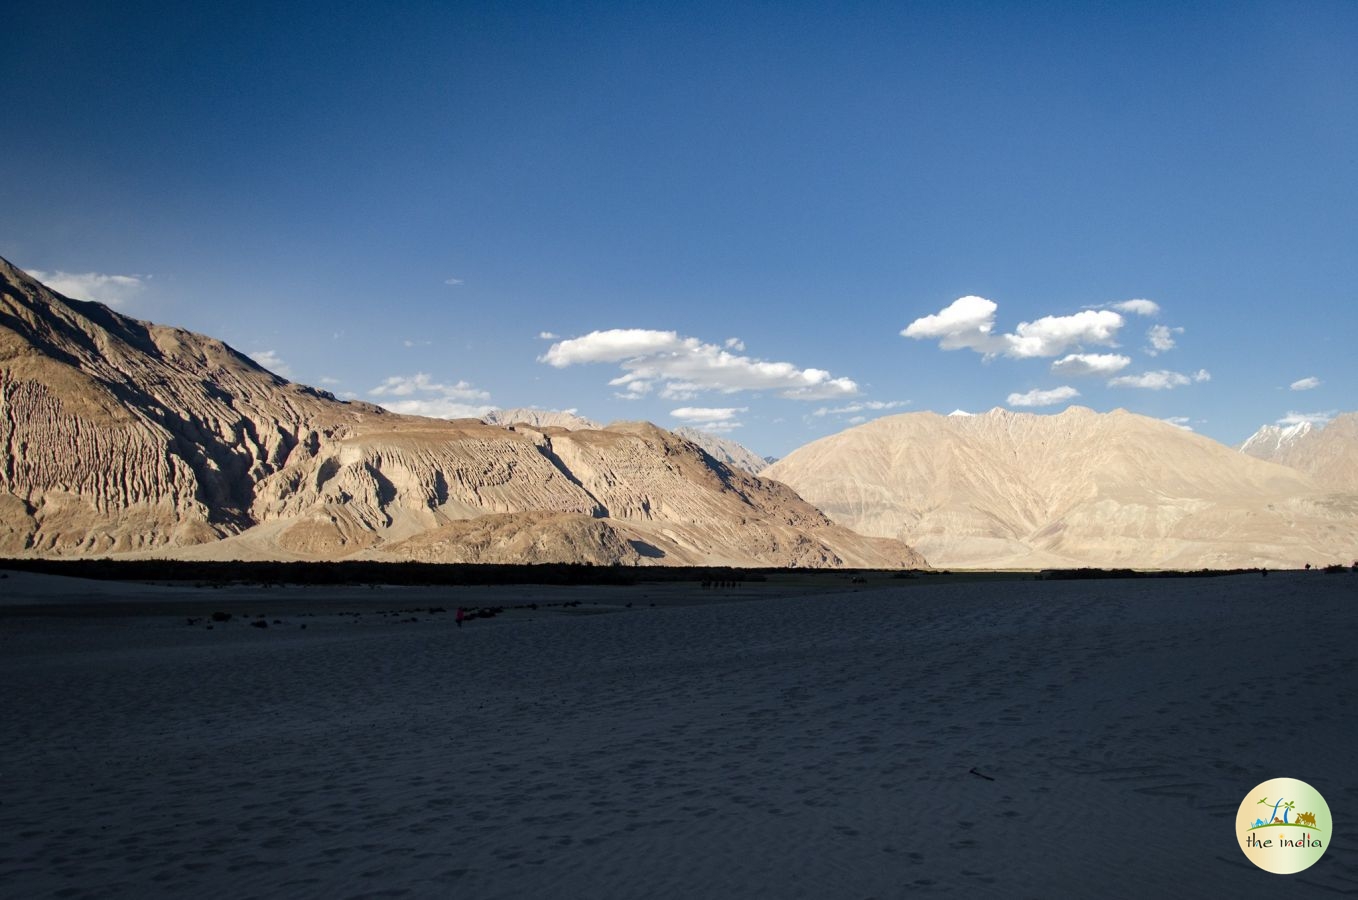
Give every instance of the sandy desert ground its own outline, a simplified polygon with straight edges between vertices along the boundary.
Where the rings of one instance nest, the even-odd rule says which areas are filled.
[[[875,897],[1252,896],[1292,889],[1358,894],[1358,724],[1358,576],[1297,573],[1121,581],[878,579],[864,586],[772,584],[722,593],[678,585],[623,588],[197,588],[108,584],[9,572],[0,586],[0,894],[17,897]],[[1280,775],[1303,779],[1325,795],[1336,822],[1333,844],[1318,865],[1295,876],[1268,875],[1245,861],[1232,829],[1236,807],[1255,784]],[[514,611],[455,627],[453,606],[580,601],[581,606]],[[186,624],[216,608],[235,611],[231,622]],[[272,627],[250,627],[259,612]]]

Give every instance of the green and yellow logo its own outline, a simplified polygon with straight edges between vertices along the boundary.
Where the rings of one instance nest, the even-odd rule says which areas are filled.
[[[1243,853],[1258,867],[1274,874],[1291,874],[1305,870],[1318,861],[1331,841],[1332,823],[1328,806],[1320,793],[1304,782],[1289,778],[1276,778],[1256,786],[1241,803],[1237,816],[1237,834]]]

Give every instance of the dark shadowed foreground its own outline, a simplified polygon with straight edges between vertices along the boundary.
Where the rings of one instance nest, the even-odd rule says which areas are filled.
[[[270,592],[103,584],[18,573],[0,582],[0,883],[6,896],[862,897],[936,893],[967,897],[1262,895],[1277,888],[1358,892],[1358,789],[1351,710],[1358,690],[1358,576],[1278,572],[1207,579],[919,584],[882,581],[855,590],[689,605],[726,596],[679,585],[624,588],[292,588]],[[1268,875],[1246,862],[1233,832],[1236,808],[1255,784],[1280,775],[1303,779],[1326,796],[1339,832],[1321,863],[1297,876]],[[453,607],[580,602],[577,606],[516,610],[455,626]],[[211,623],[212,609],[232,610],[231,621]]]

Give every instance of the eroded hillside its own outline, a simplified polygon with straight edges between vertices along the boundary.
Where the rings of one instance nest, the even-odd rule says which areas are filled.
[[[401,416],[285,381],[214,338],[127,318],[100,305],[62,298],[0,259],[0,436],[7,457],[0,485],[0,553],[58,555],[133,553],[228,558],[411,558],[423,560],[667,564],[921,566],[923,558],[900,542],[865,538],[834,524],[785,486],[730,469],[682,438],[645,423],[575,431]]]

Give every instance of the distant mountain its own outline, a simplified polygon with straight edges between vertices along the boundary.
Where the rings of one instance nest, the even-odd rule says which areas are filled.
[[[1311,434],[1315,430],[1312,422],[1306,421],[1289,426],[1265,425],[1239,446],[1239,450],[1257,458],[1276,461],[1276,457],[1284,453]]]
[[[515,409],[493,410],[485,415],[482,420],[487,424],[502,426],[524,424],[534,427],[558,427],[574,430],[598,430],[604,426],[600,423],[577,415],[572,411],[560,411],[529,408],[513,408]]]
[[[1358,494],[1334,492],[1307,473],[1256,459],[1167,423],[1119,410],[1105,415],[1073,406],[1057,416],[997,410],[972,416],[913,413],[882,418],[806,445],[761,473],[786,483],[839,522],[864,534],[896,537],[920,548],[935,566],[984,567],[1113,566],[1197,568],[1302,565],[1358,558]]]
[[[672,429],[673,433],[692,441],[701,447],[714,458],[726,465],[753,474],[757,474],[768,465],[764,458],[734,440],[687,426]]]
[[[897,541],[865,538],[831,522],[785,486],[730,469],[669,432],[645,423],[619,423],[602,430],[519,429],[399,415],[288,382],[214,338],[127,318],[99,304],[66,299],[0,259],[0,500],[0,554],[59,556],[126,554],[225,559],[418,559],[432,561],[910,567],[924,565],[921,556]]]
[[[1326,424],[1299,423],[1291,426],[1264,425],[1238,448],[1242,453],[1297,469],[1311,475],[1325,489],[1340,491],[1358,491],[1358,413],[1351,412],[1336,416]]]

